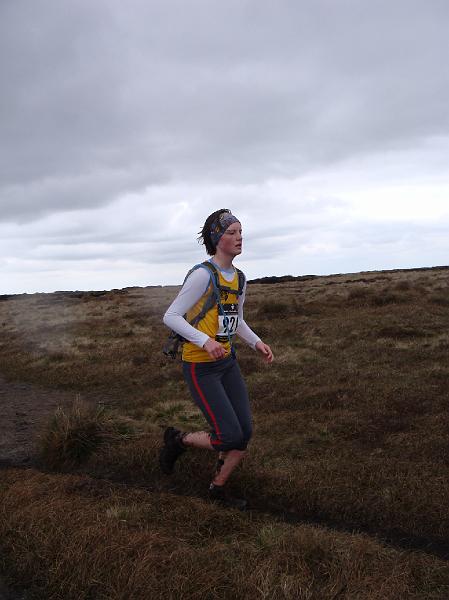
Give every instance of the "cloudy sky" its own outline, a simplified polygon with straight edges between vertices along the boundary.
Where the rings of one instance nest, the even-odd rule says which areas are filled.
[[[244,253],[235,261],[249,276],[320,274],[449,264],[449,2],[445,0],[188,0],[0,0],[0,293],[109,288],[180,283],[187,269],[206,255],[195,238],[208,213],[228,206],[241,219],[244,232]]]

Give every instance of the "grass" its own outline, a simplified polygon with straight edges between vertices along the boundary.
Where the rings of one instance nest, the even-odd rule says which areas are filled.
[[[59,407],[40,434],[37,443],[37,451],[42,461],[48,466],[54,469],[70,469],[86,461],[101,445],[108,444],[112,445],[124,438],[129,438],[132,433],[132,426],[124,419],[117,419],[101,405],[91,405],[78,397],[69,409]]]
[[[396,599],[443,598],[448,589],[449,579],[445,563],[431,556],[388,548],[365,535],[334,532],[325,528],[305,524],[291,525],[263,515],[248,515],[222,509],[198,499],[126,488],[83,476],[42,474],[32,470],[21,471],[11,470],[6,474],[4,486],[0,491],[3,518],[0,527],[2,555],[1,563],[36,593],[31,598],[95,598],[101,600],[164,598],[268,598],[298,599],[349,598]]]
[[[42,474],[34,470],[5,472],[0,505],[6,519],[0,542],[5,567],[12,577],[53,598],[174,597],[179,589],[186,598],[244,597],[279,598],[419,598],[449,598],[448,564],[449,446],[447,399],[449,330],[449,271],[443,270],[371,273],[324,277],[266,285],[249,285],[245,319],[274,350],[276,362],[267,368],[251,350],[240,344],[237,355],[249,389],[254,417],[254,433],[249,454],[233,478],[232,485],[244,490],[255,511],[244,515],[217,509],[204,500],[215,457],[199,450],[186,453],[172,478],[162,477],[156,464],[161,433],[168,423],[189,431],[204,428],[203,418],[190,399],[177,362],[163,357],[161,350],[168,332],[160,321],[174,294],[176,288],[137,288],[95,296],[54,294],[11,297],[0,304],[2,375],[59,389],[72,389],[90,401],[81,436],[74,414],[57,414],[48,428],[59,441],[52,454],[70,459],[57,463],[40,451]],[[53,530],[65,536],[66,544],[58,555],[49,540]],[[164,547],[174,530],[182,543],[172,557]],[[103,423],[97,404],[106,400],[115,410]],[[63,443],[69,430],[76,440],[75,461]],[[74,501],[73,518],[79,529],[75,533],[63,517]],[[93,554],[93,561],[77,556],[79,544]],[[67,495],[65,485],[81,486],[83,493]],[[132,434],[115,430],[116,422],[127,423]],[[33,502],[43,494],[47,500],[37,507]],[[30,561],[37,552],[42,563]],[[108,579],[106,563],[114,574]]]

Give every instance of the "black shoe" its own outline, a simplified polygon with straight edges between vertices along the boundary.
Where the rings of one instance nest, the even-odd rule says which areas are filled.
[[[208,493],[209,499],[220,504],[225,507],[231,508],[235,508],[244,511],[247,507],[247,503],[246,499],[232,496],[226,489],[225,486],[219,486],[211,483]]]
[[[168,427],[164,433],[164,446],[161,448],[159,456],[159,462],[161,470],[166,474],[170,474],[173,472],[174,464],[179,456],[186,451],[186,449],[181,440],[181,431],[172,427]]]

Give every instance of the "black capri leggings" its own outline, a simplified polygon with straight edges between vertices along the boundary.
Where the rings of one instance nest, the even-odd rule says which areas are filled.
[[[231,356],[216,361],[196,363],[183,361],[183,373],[195,402],[202,412],[211,427],[211,444],[216,451],[245,450],[252,434],[252,419],[247,390],[237,360]]]

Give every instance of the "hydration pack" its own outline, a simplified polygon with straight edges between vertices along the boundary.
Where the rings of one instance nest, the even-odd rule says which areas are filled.
[[[224,311],[221,302],[221,292],[236,294],[236,291],[228,286],[221,285],[218,270],[212,262],[206,260],[202,263],[196,265],[189,270],[184,280],[183,285],[191,273],[199,268],[205,268],[209,271],[212,283],[212,288],[203,305],[201,310],[192,320],[188,321],[194,328],[216,304],[218,306],[219,313],[224,315]],[[182,336],[175,331],[171,330],[168,338],[163,348],[163,353],[173,359],[175,359],[179,351],[179,346],[186,341]],[[242,295],[245,282],[245,277],[242,271],[236,268],[238,276],[238,296]],[[228,331],[228,338],[231,345],[231,350],[234,355],[234,350],[230,336]]]

